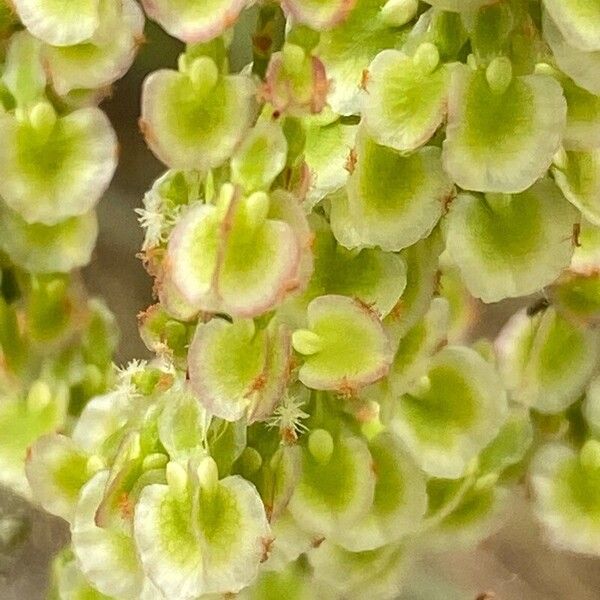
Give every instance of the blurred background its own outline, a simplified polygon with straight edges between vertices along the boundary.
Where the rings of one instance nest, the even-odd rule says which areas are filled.
[[[149,356],[137,333],[136,314],[152,303],[150,280],[136,256],[144,238],[133,209],[141,205],[143,194],[165,169],[146,148],[138,127],[140,89],[144,77],[155,69],[174,66],[181,46],[151,24],[146,31],[147,41],[130,73],[115,85],[113,96],[103,104],[117,131],[121,148],[121,160],[115,179],[99,208],[100,234],[94,258],[84,274],[91,294],[101,295],[115,314],[121,331],[121,342],[116,362],[122,364],[133,358]],[[528,508],[524,490],[521,496],[513,498],[506,508],[506,524],[479,546],[468,551],[458,549],[438,555],[427,556],[417,564],[400,600],[600,600],[600,561],[553,550],[545,542]],[[6,528],[21,527],[18,543],[0,554],[0,600],[41,600],[45,598],[51,558],[68,540],[68,529],[62,521],[43,514],[13,495],[0,489],[0,520]],[[516,307],[513,302],[484,311],[481,315],[480,333],[493,334]],[[238,68],[251,59],[243,50],[248,44],[239,44],[234,40],[232,62]],[[238,39],[246,36],[253,17],[250,12],[236,32]],[[9,532],[0,527],[0,549],[4,538]]]

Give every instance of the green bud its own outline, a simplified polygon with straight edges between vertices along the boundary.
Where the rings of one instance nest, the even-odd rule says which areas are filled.
[[[246,207],[248,222],[250,226],[253,230],[263,225],[267,218],[270,203],[268,195],[264,192],[254,192],[246,201]]]
[[[145,457],[142,464],[143,471],[148,471],[156,469],[161,469],[166,467],[169,462],[169,458],[166,454],[160,453],[153,453]]]
[[[316,429],[310,433],[308,441],[308,449],[315,460],[319,463],[324,465],[328,463],[334,450],[334,441],[330,433],[323,429]]]
[[[45,101],[37,103],[31,110],[29,117],[31,125],[36,131],[41,139],[47,139],[55,127],[57,119],[57,115],[55,110],[49,102]]]
[[[215,493],[219,479],[218,468],[215,460],[211,457],[207,455],[200,463],[197,469],[197,474],[201,490],[209,499]]]
[[[292,335],[292,343],[295,350],[299,353],[305,355],[312,355],[321,351],[322,347],[322,341],[320,337],[311,330],[296,330]]]
[[[242,468],[245,475],[250,476],[254,475],[262,466],[262,457],[258,451],[254,448],[248,446],[243,450],[241,457]]]
[[[413,57],[413,62],[423,73],[428,74],[433,72],[438,66],[440,59],[439,52],[436,46],[431,43],[422,43],[417,49]]]
[[[179,497],[186,493],[188,482],[188,477],[185,469],[179,463],[173,462],[169,462],[166,466],[166,473],[167,483],[172,493]]]
[[[506,57],[497,57],[491,61],[486,70],[486,78],[491,90],[494,94],[501,95],[506,91],[510,84],[513,76],[512,69],[512,62]]]
[[[30,411],[35,412],[39,412],[46,408],[52,402],[52,393],[47,383],[42,380],[36,380],[30,388],[27,397],[27,406]]]
[[[213,60],[206,56],[202,56],[194,60],[189,67],[187,74],[199,96],[203,97],[207,96],[216,85],[219,77],[219,72],[217,67]]]
[[[390,0],[381,8],[381,16],[383,21],[388,25],[392,27],[399,27],[404,25],[410,21],[416,16],[419,4],[418,0]]]

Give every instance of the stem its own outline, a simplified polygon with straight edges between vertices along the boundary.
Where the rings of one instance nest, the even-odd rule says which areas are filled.
[[[264,79],[269,61],[273,52],[281,47],[283,39],[283,29],[285,25],[285,20],[279,6],[275,4],[269,3],[260,7],[256,29],[252,36],[253,64],[252,73],[257,75],[262,79]]]

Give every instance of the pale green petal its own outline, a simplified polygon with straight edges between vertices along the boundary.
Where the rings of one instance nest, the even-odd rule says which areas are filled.
[[[45,436],[40,439],[29,449],[26,466],[26,474],[36,502],[40,503],[45,510],[68,521],[72,519],[81,487],[86,483],[88,478],[86,468],[88,456],[69,438],[62,435],[55,434]]]
[[[306,25],[316,30],[328,30],[333,28],[346,20],[356,4],[356,0],[283,0],[282,3],[284,10],[293,21]]]
[[[100,471],[82,488],[71,529],[73,548],[81,570],[94,587],[104,594],[128,600],[136,600],[140,593],[145,579],[141,569],[133,540],[122,532],[98,527],[95,522],[97,510],[102,500],[109,477],[108,471]]]
[[[263,504],[254,486],[239,476],[231,476],[220,481],[216,496],[209,505],[201,504],[198,513],[203,562],[202,567],[205,583],[205,591],[211,593],[237,592],[251,582],[256,575],[265,550],[272,536]]]
[[[62,551],[54,560],[52,569],[53,573],[53,592],[55,592],[57,600],[113,600],[93,588],[81,572],[71,551],[68,549]],[[50,598],[55,598],[51,594]]]
[[[46,135],[27,122],[20,122],[12,116],[5,115],[0,118],[0,138],[4,141],[0,148],[0,194],[8,206],[19,212],[26,221],[53,225],[69,217],[81,215],[89,211],[98,201],[110,183],[117,164],[117,139],[108,119],[98,108],[84,108],[57,119]]]
[[[590,377],[596,368],[600,354],[600,332],[595,329],[589,329],[560,315],[551,307],[542,314],[530,318],[523,312],[518,313],[505,327],[496,342],[503,377],[514,400],[534,408],[540,412],[552,414],[561,412],[577,400],[584,390]]]
[[[373,502],[375,485],[375,477],[372,467],[372,458],[366,444],[359,439],[350,437],[335,440],[332,454],[326,463],[317,461],[307,449],[303,453],[303,471],[301,479],[290,501],[289,510],[300,527],[316,534],[327,535],[346,527],[351,527],[368,512]]]
[[[600,149],[589,152],[567,152],[565,164],[556,165],[552,170],[555,180],[565,196],[573,205],[577,207],[588,221],[596,226],[600,226]]]
[[[148,576],[166,597],[175,600],[192,600],[204,593],[205,587],[202,552],[193,524],[193,504],[189,491],[179,496],[174,494],[167,485],[150,485],[144,488],[136,505],[134,523],[134,533],[136,548],[145,572]]]
[[[328,78],[332,80],[332,87],[327,100],[335,112],[343,115],[356,114],[360,111],[361,92],[360,85],[363,72],[378,53],[385,48],[397,48],[401,46],[409,29],[392,28],[387,25],[381,11],[386,0],[358,0],[355,7],[346,21],[337,27],[321,35],[320,42],[315,51],[325,64]]]
[[[575,150],[582,151],[595,149],[600,147],[600,97],[581,88],[569,79],[565,79],[562,83],[564,95],[567,101],[568,110],[567,115],[567,127],[563,141],[563,145],[569,150]]]
[[[231,323],[222,319],[216,318],[207,323],[199,325],[191,345],[188,360],[191,384],[200,401],[210,413],[231,421],[239,419],[246,411],[250,402],[254,384],[264,372],[267,358],[267,350],[264,331],[256,332],[252,321],[238,321]]]
[[[314,575],[317,580],[323,580],[346,599],[351,600],[358,600],[362,598],[371,598],[375,600],[391,600],[397,598],[407,571],[407,552],[403,549],[396,546],[390,545],[374,550],[362,552],[350,552],[326,540],[316,549],[309,554],[309,559],[314,571]]]
[[[271,571],[281,571],[288,565],[297,559],[302,554],[309,551],[312,546],[314,540],[313,536],[302,529],[287,509],[283,514],[279,515],[271,524],[271,528],[274,539],[273,546],[268,559],[263,565],[263,569]]]
[[[583,51],[591,51],[600,50],[600,4],[594,0],[543,0],[544,7],[569,44]]]
[[[440,347],[445,344],[449,321],[449,306],[446,300],[442,298],[434,298],[427,312],[420,321],[407,332],[400,340],[388,377],[375,386],[380,386],[379,394],[383,394],[382,402],[393,405],[401,395],[407,392],[419,378],[426,374],[431,358]]]
[[[491,535],[502,525],[503,517],[506,518],[506,506],[510,496],[509,491],[504,488],[491,485],[486,485],[480,489],[476,484],[462,498],[455,509],[441,521],[431,535],[431,545],[438,550],[455,551],[463,547],[472,547]]]
[[[528,411],[522,407],[513,406],[510,411],[507,419],[497,436],[481,453],[479,459],[479,473],[501,473],[504,469],[521,461],[533,443],[533,426]]]
[[[370,246],[377,245],[386,250],[397,251],[412,245],[430,234],[443,213],[444,203],[451,193],[452,184],[443,171],[438,148],[430,147],[423,148],[410,155],[402,155],[394,150],[377,144],[365,135],[360,140],[357,151],[357,165],[348,182],[348,218],[361,245]],[[334,233],[340,242],[344,243],[340,236],[344,236],[340,229],[346,224],[337,222],[335,210],[336,199],[332,199],[331,221]]]
[[[32,494],[25,476],[24,466],[28,448],[42,435],[56,432],[64,425],[67,399],[64,393],[52,393],[45,384],[34,384],[37,388],[37,392],[33,386],[28,395],[35,401],[28,403],[21,398],[4,396],[0,408],[0,483],[19,494],[29,498]]]
[[[214,287],[218,256],[222,252],[223,242],[220,229],[221,216],[215,206],[196,203],[188,209],[171,234],[168,247],[168,256],[170,263],[170,269],[167,286],[172,285],[176,308],[180,303],[178,297],[191,308],[202,304],[205,297],[210,295]],[[171,292],[165,292],[171,299]]]
[[[54,89],[61,95],[65,95],[74,90],[100,88],[109,85],[124,75],[130,67],[143,40],[144,18],[139,5],[132,0],[123,0],[122,4],[103,1],[100,5],[102,18],[99,29],[91,40],[66,47],[48,46],[44,48],[44,57]]]
[[[14,4],[20,19],[31,33],[45,42],[58,46],[66,46],[75,44],[91,38],[99,25],[99,0],[14,0]]]
[[[287,329],[274,325],[266,330],[256,332],[252,321],[237,321],[232,324],[222,319],[214,319],[208,323],[199,326],[193,339],[188,357],[188,366],[192,388],[197,396],[199,401],[211,414],[230,421],[246,416],[249,422],[262,419],[271,414],[274,406],[281,399],[289,374],[291,355],[290,337]]]
[[[203,443],[206,438],[209,421],[207,414],[203,406],[191,392],[188,381],[177,381],[163,396],[165,406],[158,419],[158,435],[170,458],[177,461],[184,461],[192,456],[204,447]]]
[[[578,219],[577,214],[565,201],[556,185],[549,179],[544,179],[523,193],[513,196],[488,194],[484,196],[461,193],[452,204],[446,220],[446,240],[448,253],[461,272],[462,277],[471,294],[488,303],[511,297],[525,296],[552,283],[569,264],[573,250],[571,238],[573,225]]]
[[[356,125],[345,125],[338,121],[326,124],[320,124],[316,118],[308,121],[306,128],[306,140],[304,157],[311,174],[311,179],[307,197],[307,204],[311,207],[315,205],[327,195],[340,189],[345,183],[348,177],[348,172],[346,168],[350,152],[353,147],[357,129]]]
[[[259,190],[268,190],[275,179],[286,165],[288,144],[281,127],[279,123],[264,119],[260,121],[248,134],[234,154],[231,161],[232,181],[242,186],[247,193]]]
[[[565,39],[554,21],[545,10],[543,17],[543,27],[544,37],[553,52],[556,62],[562,71],[567,75],[580,87],[596,95],[600,95],[600,50],[587,52],[571,46]]]
[[[433,135],[445,118],[450,74],[448,68],[442,66],[430,72],[422,67],[416,60],[396,50],[385,50],[378,54],[369,67],[366,93],[363,97],[363,108],[362,113],[367,130],[377,143],[402,151],[413,150],[426,143]]]
[[[386,331],[396,346],[400,339],[427,313],[433,296],[436,291],[438,282],[437,276],[439,265],[439,257],[443,250],[443,242],[439,230],[435,230],[429,237],[406,249],[401,254],[407,266],[407,283],[405,290],[398,303],[384,321]]]
[[[317,597],[317,591],[311,580],[311,576],[296,564],[290,564],[290,565],[277,571],[263,571],[258,577],[249,587],[242,590],[238,596],[239,600],[312,600]]]
[[[598,323],[600,319],[600,273],[595,273],[583,275],[570,272],[561,278],[557,284],[551,289],[552,298],[559,310],[570,317],[592,326]]]
[[[446,347],[433,358],[427,376],[412,389],[398,400],[392,427],[406,444],[418,464],[427,472],[435,477],[456,478],[461,477],[467,469],[471,460],[496,436],[507,414],[507,400],[501,381],[494,368],[469,347]]]
[[[448,124],[443,149],[444,167],[457,184],[464,189],[487,192],[519,193],[532,185],[549,167],[553,156],[558,149],[566,121],[566,104],[560,85],[552,77],[545,75],[531,75],[513,78],[504,92],[496,93],[492,91],[486,79],[486,72],[482,70],[474,72],[464,65],[453,70],[448,112]]]
[[[406,454],[397,438],[390,433],[383,433],[370,442],[369,447],[377,477],[375,487],[373,504],[369,512],[361,519],[350,527],[331,532],[329,539],[348,550],[356,552],[375,549],[397,541],[404,536],[416,530],[427,509],[427,498],[424,474],[417,468],[412,459]]]
[[[19,107],[30,106],[35,102],[43,99],[47,78],[42,59],[42,43],[25,31],[12,34],[6,53],[5,62],[3,71],[2,80],[15,99]]]
[[[320,295],[331,294],[340,294],[356,298],[366,305],[370,306],[381,316],[387,315],[397,303],[406,286],[406,267],[404,261],[398,254],[385,252],[376,248],[351,251],[337,244],[326,220],[316,215],[311,215],[313,235],[312,251],[314,255],[314,272],[305,292],[291,299],[288,308],[292,305],[297,314],[295,322],[299,326],[305,326],[305,311],[309,302]]]
[[[449,322],[447,336],[448,342],[452,344],[462,343],[470,339],[472,331],[478,323],[480,308],[478,301],[471,295],[461,278],[459,268],[445,262],[442,266],[439,288],[439,293],[449,303]]]
[[[301,249],[294,230],[290,224],[277,218],[271,219],[268,214],[255,218],[253,211],[253,200],[257,198],[260,192],[235,204],[232,210],[231,221],[224,248],[220,261],[217,282],[217,289],[224,311],[240,317],[252,317],[262,314],[281,302],[287,293],[298,286],[298,278],[301,261]]]
[[[160,25],[171,35],[187,43],[207,42],[219,36],[234,23],[242,10],[249,4],[249,0],[203,0],[199,2],[195,0],[142,0],[143,5],[149,17],[154,20]]]
[[[600,554],[600,473],[597,466],[582,464],[581,457],[568,447],[560,444],[553,444],[542,447],[533,462],[531,478],[535,500],[534,506],[537,515],[544,526],[551,540],[559,546],[565,549],[596,555]]]
[[[123,428],[128,420],[130,409],[130,403],[127,395],[119,391],[113,391],[106,394],[92,398],[85,406],[74,427],[71,436],[80,448],[90,453],[99,453],[104,443],[115,433]]]
[[[72,217],[55,225],[28,224],[15,212],[7,208],[0,201],[0,246],[15,263],[34,273],[66,272],[89,264],[96,241],[98,226],[96,215],[93,211],[78,217]]]

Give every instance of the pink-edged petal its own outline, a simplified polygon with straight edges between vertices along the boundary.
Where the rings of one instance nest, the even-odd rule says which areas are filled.
[[[356,0],[282,0],[282,4],[285,12],[297,22],[308,26],[316,30],[326,30],[334,27],[346,19],[356,4]]]
[[[148,17],[155,21],[160,25],[171,35],[187,43],[207,42],[219,36],[233,25],[244,8],[250,4],[249,0],[141,0]]]
[[[371,309],[349,297],[336,295],[328,295],[316,298],[308,306],[308,331],[298,330],[294,335],[294,347],[303,354],[307,353],[301,339],[305,333],[310,333],[316,343],[315,351],[307,355],[299,371],[299,379],[308,387],[315,389],[348,391],[371,383],[386,375],[393,359],[393,352],[380,320]]]

